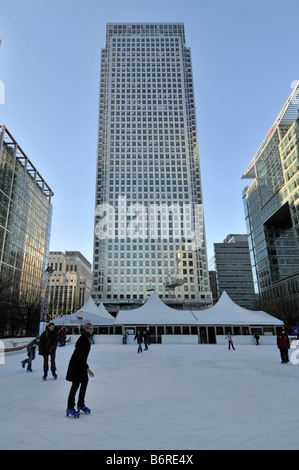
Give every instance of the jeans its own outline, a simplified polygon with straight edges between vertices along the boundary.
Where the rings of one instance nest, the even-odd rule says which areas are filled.
[[[35,349],[33,349],[29,355],[27,359],[24,360],[24,364],[28,364],[27,368],[30,369],[31,369],[32,365],[32,362],[35,358]]]

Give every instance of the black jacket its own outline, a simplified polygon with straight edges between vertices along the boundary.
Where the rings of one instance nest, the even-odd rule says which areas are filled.
[[[58,341],[58,335],[59,327],[55,326],[53,331],[52,331],[47,327],[45,331],[41,334],[40,338],[39,347],[39,355],[43,355],[51,353],[55,351],[57,347]]]
[[[80,382],[88,380],[87,370],[89,367],[87,363],[87,359],[89,354],[90,348],[90,340],[87,335],[82,334],[78,339],[75,346],[75,349],[70,360],[66,376],[66,380],[73,382]]]

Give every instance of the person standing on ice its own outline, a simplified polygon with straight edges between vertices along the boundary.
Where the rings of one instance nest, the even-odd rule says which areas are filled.
[[[236,350],[235,349],[232,338],[232,336],[230,332],[228,332],[226,337],[224,338],[227,339],[228,339],[228,348],[229,350],[232,345],[232,349]]]
[[[28,344],[27,349],[27,356],[28,356],[25,360],[21,361],[22,367],[25,368],[25,364],[29,364],[27,366],[27,372],[32,372],[32,362],[35,358],[35,355],[36,347],[38,347],[40,337],[38,334],[35,339],[34,339]]]
[[[138,330],[134,338],[134,342],[136,338],[137,340],[138,345],[138,349],[137,353],[142,352],[142,346],[143,338],[142,334],[140,330]]]
[[[67,405],[66,416],[80,417],[80,410],[88,415],[91,411],[85,404],[85,396],[88,383],[88,376],[94,377],[93,373],[89,368],[87,361],[92,342],[93,327],[90,323],[86,323],[83,325],[79,325],[80,336],[76,343],[75,348],[70,360],[66,376],[66,380],[72,382],[72,385],[69,393]],[[80,386],[77,407],[77,411],[75,408],[75,396]]]
[[[52,321],[47,326],[45,331],[41,334],[40,338],[39,349],[39,355],[42,355],[44,360],[43,368],[44,372],[43,380],[46,380],[49,368],[49,356],[50,358],[51,366],[51,371],[54,379],[57,379],[56,368],[56,351],[58,343],[58,335],[59,329]]]
[[[281,363],[285,363],[289,362],[288,350],[290,347],[290,341],[288,336],[285,331],[285,329],[283,329],[281,333],[277,337],[277,347],[279,348],[281,357]]]

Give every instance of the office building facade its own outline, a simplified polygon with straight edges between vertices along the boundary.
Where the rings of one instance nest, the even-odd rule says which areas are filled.
[[[243,196],[250,251],[256,289],[264,300],[276,301],[280,299],[290,301],[299,304],[299,141],[299,116],[298,112],[299,96],[299,82],[298,82],[244,174],[243,178],[253,179],[252,183],[244,189]]]
[[[239,234],[229,234],[222,243],[214,243],[215,265],[216,277],[218,296],[220,297],[224,290],[228,294],[233,301],[242,307],[249,309],[253,308],[255,300],[255,296],[253,279],[247,235]]]
[[[48,255],[52,213],[51,199],[53,196],[53,192],[5,126],[1,124],[0,129],[0,272],[1,282],[5,284],[5,279],[8,283],[8,289],[15,302],[19,299],[34,300],[41,298],[44,275]]]
[[[52,318],[63,315],[73,313],[80,309],[87,301],[91,292],[92,279],[91,264],[79,251],[66,251],[65,253],[60,251],[50,251],[48,263],[49,269],[47,276],[46,289],[47,311],[48,317]]]
[[[93,295],[95,299],[119,303],[145,302],[151,290],[155,290],[165,301],[174,300],[179,303],[190,301],[204,307],[211,303],[202,204],[202,197],[190,48],[186,48],[184,26],[180,23],[107,24],[106,48],[102,49],[96,194]]]

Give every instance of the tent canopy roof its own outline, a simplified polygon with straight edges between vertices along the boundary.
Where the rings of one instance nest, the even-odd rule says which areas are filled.
[[[102,303],[97,307],[91,296],[83,307],[73,314],[63,316],[53,321],[56,325],[75,326],[81,323],[89,322],[96,326],[121,325],[193,325],[197,326],[204,325],[225,325],[229,326],[238,325],[261,325],[282,326],[284,322],[262,311],[252,311],[239,306],[224,291],[217,303],[213,306],[207,309],[199,311],[185,310],[177,310],[166,305],[154,291],[151,296],[145,304],[138,308],[127,310],[120,310],[115,318],[108,312]]]
[[[192,324],[197,325],[197,319],[191,311],[182,311],[176,310],[166,305],[158,296],[155,291],[153,293],[146,303],[140,307],[132,310],[123,310],[118,312],[115,320],[115,324],[120,325],[149,324],[160,324],[158,325],[168,324],[172,325],[177,324],[186,324],[190,325]]]
[[[91,296],[86,303],[76,312],[72,314],[63,316],[52,321],[57,325],[74,326],[84,323],[89,322],[94,325],[114,325],[114,318],[106,309],[102,303],[98,308]]]
[[[207,324],[216,325],[274,325],[279,326],[284,325],[282,321],[274,317],[263,311],[255,311],[249,310],[238,305],[231,299],[225,291],[224,291],[216,304],[208,309],[194,312],[200,324],[207,325]]]
[[[211,308],[199,311],[186,310],[177,310],[165,305],[155,292],[151,296],[147,302],[142,306],[136,309],[119,311],[116,317],[115,324],[122,325],[164,324],[173,325],[245,325],[274,325],[279,326],[284,325],[282,321],[270,315],[263,311],[252,311],[239,306],[231,299],[224,290],[218,302]]]

